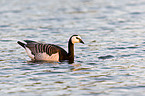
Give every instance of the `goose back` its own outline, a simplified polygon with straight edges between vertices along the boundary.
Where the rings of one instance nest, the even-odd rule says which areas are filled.
[[[56,61],[60,62],[58,61],[68,60],[67,52],[62,48],[56,45],[52,44],[47,44],[39,43],[34,41],[28,40],[23,40],[27,43],[26,46],[27,49],[26,50],[28,54],[29,55],[30,53],[28,53],[28,50],[32,51],[30,52],[32,53],[30,54],[34,56],[30,56],[29,57],[34,60],[45,60],[49,61],[47,60],[52,61]]]

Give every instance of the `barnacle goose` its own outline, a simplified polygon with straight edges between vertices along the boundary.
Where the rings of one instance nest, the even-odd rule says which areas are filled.
[[[69,40],[68,43],[68,53],[62,48],[58,46],[53,44],[49,44],[39,43],[34,41],[28,40],[23,40],[27,43],[26,44],[19,41],[17,43],[23,47],[26,51],[28,55],[32,60],[33,61],[44,61],[59,62],[66,60],[67,60],[72,63],[74,62],[74,43],[81,43],[85,44],[84,43],[79,35],[72,35]]]

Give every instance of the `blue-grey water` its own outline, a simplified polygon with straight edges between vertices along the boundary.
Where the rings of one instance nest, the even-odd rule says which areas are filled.
[[[69,96],[145,96],[145,0],[0,0],[0,96]],[[66,62],[58,63],[39,63],[41,62],[32,63],[26,53],[24,49],[19,46],[16,42],[19,40],[21,41],[26,39],[56,44],[67,50],[67,44],[69,37],[74,34],[79,34],[82,38],[85,44],[75,44],[75,61],[72,65]]]

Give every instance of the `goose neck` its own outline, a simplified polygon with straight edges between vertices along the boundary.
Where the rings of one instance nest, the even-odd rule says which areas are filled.
[[[68,43],[68,54],[69,60],[74,60],[74,45],[70,40]]]

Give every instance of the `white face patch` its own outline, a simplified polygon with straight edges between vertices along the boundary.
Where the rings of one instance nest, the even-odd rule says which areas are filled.
[[[76,43],[80,43],[80,41],[81,37],[79,36],[73,36],[71,39],[71,40],[73,44]]]

